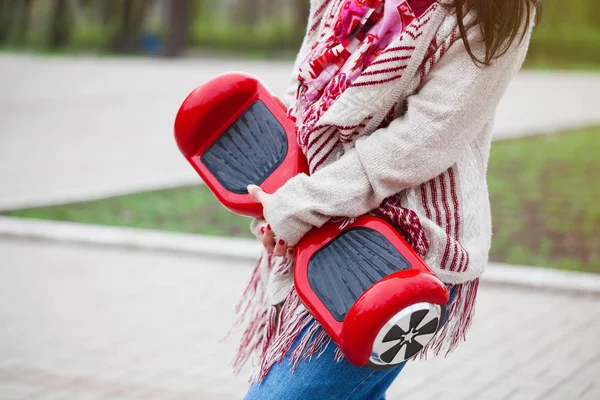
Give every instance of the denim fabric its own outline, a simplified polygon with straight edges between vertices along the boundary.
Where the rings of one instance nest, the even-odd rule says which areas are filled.
[[[331,342],[320,356],[301,362],[295,371],[291,371],[289,354],[303,335],[301,334],[292,348],[281,363],[273,366],[263,382],[252,386],[244,399],[249,400],[385,400],[385,393],[394,380],[402,370],[404,364],[394,368],[379,371],[375,371],[362,367],[356,367],[344,359],[337,363],[334,359],[336,345]]]
[[[337,348],[334,343],[330,343],[321,355],[301,362],[295,371],[290,370],[290,355],[305,332],[302,332],[282,362],[273,366],[262,383],[252,385],[244,400],[385,400],[385,393],[402,370],[406,363],[394,368],[379,371],[375,371],[362,367],[357,367],[351,364],[345,359],[340,362],[333,360]],[[456,287],[449,286],[450,296],[450,305],[454,302],[456,295]]]

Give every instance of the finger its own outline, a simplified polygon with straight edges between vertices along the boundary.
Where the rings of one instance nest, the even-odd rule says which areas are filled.
[[[261,203],[262,203],[264,196],[264,192],[259,186],[253,185],[248,185],[247,188],[249,194],[257,201]]]
[[[274,250],[275,244],[274,233],[269,225],[267,225],[265,234],[263,236],[263,245],[266,250],[271,254]]]
[[[286,258],[291,259],[289,260],[294,260],[295,258],[295,248],[293,247],[288,247],[286,253]]]
[[[267,223],[263,223],[258,226],[258,235],[260,240],[262,241],[263,237],[266,232]]]
[[[273,254],[277,256],[282,256],[286,255],[287,246],[286,242],[282,239],[279,239],[274,249]]]

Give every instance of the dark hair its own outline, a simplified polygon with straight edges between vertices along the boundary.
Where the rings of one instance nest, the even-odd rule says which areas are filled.
[[[520,34],[519,42],[522,41],[529,28],[531,21],[532,13],[536,12],[536,24],[541,16],[541,7],[540,0],[455,0],[453,5],[457,16],[459,29],[462,37],[465,38],[464,42],[467,51],[475,63],[482,65],[489,65],[491,61],[505,54]],[[481,59],[474,54],[466,34],[467,28],[464,23],[465,10],[472,8],[475,12],[478,25],[481,30],[486,49],[485,57]]]

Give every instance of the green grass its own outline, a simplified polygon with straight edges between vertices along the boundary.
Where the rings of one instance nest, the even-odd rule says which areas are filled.
[[[488,181],[492,206],[494,235],[491,256],[492,260],[506,263],[543,266],[562,269],[600,272],[600,163],[600,126],[561,134],[495,142],[490,156]],[[204,185],[141,193],[89,202],[7,212],[10,216],[123,226],[228,236],[251,237],[248,231],[249,219],[234,215],[222,207]]]
[[[600,272],[600,191],[600,126],[558,135],[535,137],[494,143],[490,158],[488,181],[492,206],[494,236],[491,254],[492,260],[518,264],[547,266],[557,268]]]
[[[535,67],[539,66],[563,69],[598,69],[600,65],[600,2],[596,0],[571,0],[567,3],[562,0],[543,0],[542,5],[542,18],[540,23],[533,32],[528,55],[525,67]]]
[[[12,211],[4,214],[11,216],[40,219],[70,221],[84,223],[154,229],[219,236],[251,237],[249,230],[250,219],[238,216],[230,212],[218,203],[210,191],[203,185],[189,187],[137,193],[93,201],[78,203]]]
[[[296,52],[301,44],[303,33],[294,27],[290,21],[275,21],[250,28],[232,24],[226,20],[214,20],[192,25],[190,44],[193,48],[224,52],[241,55],[246,55],[253,58],[260,57],[266,58],[274,56],[285,56]]]

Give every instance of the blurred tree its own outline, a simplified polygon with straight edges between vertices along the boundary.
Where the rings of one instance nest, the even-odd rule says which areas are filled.
[[[18,1],[11,1],[15,5],[12,7],[12,15],[8,17],[15,20],[10,23],[15,25],[16,29],[15,36],[15,42],[19,44],[24,44],[27,40],[29,28],[29,19],[32,2],[32,0],[20,0]]]
[[[13,24],[13,18],[16,12],[18,0],[0,0],[0,44],[7,41]]]
[[[592,24],[597,30],[600,30],[600,1],[596,0],[590,0],[588,5],[589,9],[589,17]]]
[[[118,11],[118,0],[105,0],[103,1],[99,1],[100,9],[100,17],[103,25],[106,29],[110,25],[111,21],[115,19]]]
[[[172,0],[168,3],[167,18],[167,30],[165,42],[165,55],[168,57],[177,57],[185,47],[188,42],[189,37],[191,5],[190,0]]]
[[[263,20],[267,20],[268,21],[281,15],[280,13],[281,11],[280,9],[282,5],[285,5],[286,1],[276,0],[261,0],[261,7]]]
[[[294,17],[296,28],[303,31],[305,30],[307,25],[310,11],[310,0],[294,0]]]
[[[193,17],[198,18],[198,17],[202,18],[206,15],[211,13],[212,9],[214,9],[214,6],[210,0],[193,0],[191,6],[191,12]]]
[[[53,0],[51,11],[50,29],[49,36],[49,46],[54,49],[62,47],[68,44],[74,25],[74,20],[73,11],[68,0]]]
[[[130,53],[136,51],[138,41],[150,3],[148,0],[122,0],[118,2],[119,6],[117,10],[118,22],[118,26],[117,31],[111,42],[111,49],[118,53]]]
[[[230,11],[232,15],[232,19],[233,21],[242,25],[247,28],[251,29],[256,26],[260,16],[261,12],[261,6],[263,3],[256,0],[236,0],[234,4],[230,7]]]

